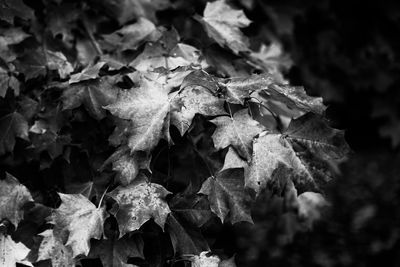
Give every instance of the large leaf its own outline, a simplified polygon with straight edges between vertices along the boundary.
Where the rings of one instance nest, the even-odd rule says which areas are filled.
[[[132,183],[127,186],[119,186],[107,195],[114,199],[117,203],[117,208],[112,211],[115,215],[119,225],[120,235],[122,237],[127,233],[138,229],[151,218],[162,228],[163,228],[168,215],[171,212],[165,199],[170,192],[166,190],[163,186],[153,183],[149,183],[144,175],[135,179]]]
[[[253,222],[250,213],[250,199],[249,195],[245,190],[243,169],[229,169],[218,173],[215,177],[213,176],[209,177],[203,184],[199,193],[207,195],[210,202],[211,209],[221,220],[223,223],[227,218],[232,223],[240,222],[242,221]]]
[[[27,203],[34,200],[28,190],[24,185],[20,184],[16,178],[11,175],[7,173],[5,179],[0,181],[0,220],[4,219],[8,219],[16,228],[19,223],[23,218],[23,212],[22,207]]]
[[[265,128],[250,116],[247,109],[242,109],[235,113],[233,117],[223,116],[211,120],[217,127],[215,131],[212,136],[214,144],[217,149],[222,149],[231,145],[236,149],[240,156],[244,157],[245,159],[250,160],[252,152],[252,141],[255,136],[263,131]]]
[[[51,260],[52,266],[57,267],[71,267],[75,266],[75,261],[73,258],[72,249],[69,247],[64,245],[62,240],[60,236],[54,235],[54,231],[49,229],[39,234],[43,239],[39,247],[37,261],[47,260]]]
[[[29,266],[33,266],[30,262],[26,260],[27,257],[30,251],[30,249],[28,248],[23,244],[19,242],[18,243],[14,242],[11,237],[0,232],[0,266],[8,267],[9,266],[11,267],[16,266],[17,263],[21,263]]]
[[[132,152],[137,151],[149,151],[155,147],[160,139],[165,137],[163,131],[165,120],[170,108],[168,93],[169,93],[161,84],[143,77],[140,86],[127,91],[121,91],[116,102],[105,107],[114,115],[126,120],[130,120],[131,124],[128,129],[123,131],[129,131],[130,135],[128,140],[128,144]]]
[[[62,235],[68,232],[68,238],[65,245],[71,247],[74,258],[75,257],[82,254],[84,255],[88,255],[90,248],[90,238],[99,239],[102,237],[104,220],[108,217],[104,207],[97,207],[85,197],[79,194],[65,194],[59,193],[62,202],[60,207],[53,212],[51,218],[54,225],[54,231],[58,232]]]
[[[332,168],[337,161],[344,159],[349,152],[349,148],[344,139],[343,131],[330,128],[324,120],[317,115],[307,114],[306,115],[292,121],[287,130],[284,134],[265,133],[253,142],[253,156],[249,167],[246,171],[246,186],[252,188],[258,193],[269,184],[276,184],[284,177],[290,177],[296,184],[312,188],[317,191],[320,186],[330,180],[336,170]]]
[[[251,22],[241,10],[235,10],[226,4],[225,0],[218,0],[214,2],[208,2],[204,11],[203,18],[199,17],[198,19],[205,28],[209,36],[215,40],[220,46],[228,46],[233,52],[237,54],[240,52],[249,50],[248,46],[249,42],[240,30],[240,28],[247,27]]]
[[[137,235],[131,236],[133,237],[125,236],[119,240],[111,239],[107,239],[99,241],[95,240],[93,241],[92,246],[90,253],[88,257],[91,258],[100,258],[102,263],[104,267],[128,267],[133,265],[127,263],[129,257],[144,258],[143,251],[144,244],[142,238]]]
[[[210,91],[203,87],[190,86],[182,87],[179,92],[169,92],[174,88],[167,83],[161,83],[154,80],[154,76],[146,74],[140,74],[140,86],[127,91],[122,91],[119,96],[116,102],[106,107],[110,112],[118,117],[129,121],[130,122],[118,124],[112,140],[118,139],[122,136],[127,136],[127,142],[132,152],[139,151],[151,151],[158,143],[161,138],[170,141],[169,132],[169,127],[170,123],[176,126],[182,135],[187,131],[196,113],[211,116],[219,115],[226,113],[223,108],[224,101],[213,95]]]

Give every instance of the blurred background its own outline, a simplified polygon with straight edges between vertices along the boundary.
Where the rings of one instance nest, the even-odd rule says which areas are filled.
[[[327,114],[337,128],[346,129],[346,139],[354,152],[346,163],[341,165],[341,177],[330,184],[327,195],[331,205],[314,224],[312,230],[296,232],[296,227],[279,207],[279,200],[272,197],[261,201],[268,204],[260,205],[253,212],[256,222],[255,226],[241,225],[234,227],[236,245],[239,251],[237,261],[242,266],[400,266],[400,158],[399,154],[400,136],[400,5],[394,1],[340,1],[326,0],[306,1],[242,0],[237,2],[254,23],[246,30],[248,35],[254,35],[264,42],[275,43],[288,53],[292,64],[285,75],[292,83],[303,86],[310,95],[321,95],[328,106]],[[275,216],[280,219],[274,221],[270,219]]]

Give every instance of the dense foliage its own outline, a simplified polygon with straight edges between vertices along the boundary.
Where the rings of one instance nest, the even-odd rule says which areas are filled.
[[[332,128],[324,117],[326,108],[321,98],[309,96],[302,87],[292,86],[282,75],[292,63],[276,40],[267,43],[261,38],[249,38],[241,30],[252,23],[242,11],[223,0],[211,2],[170,1],[70,1],[48,0],[28,2],[9,0],[2,0],[0,7],[1,28],[0,37],[1,76],[0,101],[0,163],[3,170],[0,185],[0,262],[4,267],[19,264],[42,266],[68,266],[98,264],[105,266],[180,266],[235,266],[234,253],[226,242],[221,241],[219,234],[232,224],[244,225],[253,223],[251,210],[258,206],[271,206],[268,199],[275,199],[274,207],[281,211],[280,224],[290,226],[291,234],[311,228],[314,221],[320,217],[320,209],[328,204],[323,196],[327,183],[338,174],[338,164],[345,159],[349,151],[342,131]],[[283,235],[282,242],[291,238]]]

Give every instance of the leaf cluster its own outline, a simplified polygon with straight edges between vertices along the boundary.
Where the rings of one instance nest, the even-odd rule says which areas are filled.
[[[1,27],[0,162],[5,171],[0,183],[0,205],[1,244],[0,263],[6,267],[20,263],[30,266],[72,266],[83,264],[89,259],[99,259],[103,266],[174,266],[179,264],[197,266],[236,266],[232,253],[219,249],[218,238],[212,230],[228,224],[253,223],[251,210],[256,200],[268,192],[284,198],[286,207],[301,228],[310,228],[313,221],[319,217],[319,208],[327,204],[322,195],[325,184],[335,176],[338,163],[347,157],[349,150],[342,131],[331,128],[324,117],[325,107],[321,98],[309,96],[302,87],[291,86],[284,78],[285,60],[271,60],[271,53],[265,44],[259,52],[252,50],[249,38],[240,30],[251,23],[244,13],[222,0],[206,3],[202,15],[194,14],[184,18],[192,32],[189,36],[182,29],[160,26],[158,14],[164,10],[188,13],[184,0],[171,3],[167,0],[147,1],[57,1],[45,0],[30,4],[20,1],[1,1],[0,11]],[[202,33],[197,39],[193,35],[197,28]]]

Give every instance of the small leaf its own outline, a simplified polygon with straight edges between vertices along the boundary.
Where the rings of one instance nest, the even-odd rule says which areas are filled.
[[[228,5],[227,5],[225,0],[218,0],[214,2],[208,2],[205,8],[203,18],[199,17],[196,17],[202,24],[210,37],[213,38],[221,47],[228,46],[236,55],[240,52],[248,51],[249,41],[240,30],[240,28],[247,27],[251,22],[245,15],[243,11],[233,9]]]
[[[68,238],[65,245],[71,247],[73,253],[73,257],[83,254],[84,255],[88,255],[90,248],[90,238],[99,239],[102,237],[104,220],[108,217],[104,207],[98,208],[84,196],[79,194],[65,194],[59,193],[62,202],[60,207],[54,211],[51,217],[54,224],[54,231],[59,232],[62,234],[68,233]]]
[[[237,150],[238,154],[248,160],[252,159],[251,158],[252,150],[252,141],[255,136],[260,133],[265,129],[261,124],[251,118],[249,114],[247,109],[242,109],[235,113],[233,117],[223,116],[211,120],[217,127],[215,131],[212,136],[213,141],[216,149],[222,149],[231,145]]]
[[[19,243],[15,243],[11,238],[11,237],[0,232],[0,266],[8,267],[9,266],[14,266],[18,263],[24,264],[29,266],[33,266],[30,262],[26,260],[27,257],[30,251],[30,249],[26,247],[23,243],[17,242]]]
[[[19,223],[23,218],[23,211],[22,209],[25,204],[33,200],[32,196],[28,190],[24,185],[20,184],[18,180],[10,174],[6,173],[6,179],[0,181],[0,220],[7,219],[17,228]]]
[[[168,215],[171,212],[165,200],[165,198],[170,192],[160,185],[153,183],[149,183],[144,175],[135,179],[132,183],[125,187],[123,186],[119,186],[111,192],[107,194],[117,202],[118,206],[117,210],[114,212],[119,225],[120,237],[124,236],[127,233],[138,229],[151,218],[162,228],[163,228]]]
[[[125,149],[119,149],[107,159],[103,166],[111,162],[113,167],[114,171],[118,172],[117,179],[121,185],[126,186],[132,182],[138,175],[140,169],[150,169],[150,160],[149,156],[142,152],[138,152],[131,154]]]
[[[218,173],[215,177],[209,177],[203,184],[199,193],[207,195],[210,202],[211,209],[221,220],[223,223],[228,218],[232,224],[237,222],[246,221],[251,223],[253,222],[250,214],[250,196],[245,191],[244,184],[243,169],[230,169]]]

